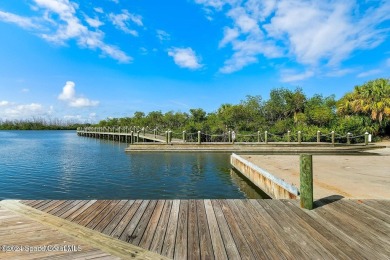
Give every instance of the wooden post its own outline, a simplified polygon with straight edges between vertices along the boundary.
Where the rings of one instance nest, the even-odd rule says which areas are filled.
[[[167,145],[169,143],[168,132],[169,131],[165,131],[166,139],[166,140]]]
[[[290,142],[291,142],[291,132],[292,131],[288,130],[287,135],[287,141]]]
[[[201,144],[201,131],[198,131],[198,144]]]
[[[369,133],[367,132],[365,132],[365,145],[368,145],[368,139]]]
[[[333,146],[335,143],[335,133],[333,130],[331,133],[331,138]]]
[[[318,129],[317,134],[317,143],[320,143],[320,139],[321,133]]]
[[[172,131],[169,130],[168,133],[168,142],[171,143],[172,141]]]
[[[143,129],[143,134],[145,137],[145,128],[143,126],[142,131]]]
[[[309,210],[313,209],[313,172],[312,155],[308,154],[301,154],[300,157],[300,204],[301,208],[309,209]]]
[[[347,135],[347,144],[349,145],[351,143],[350,138],[351,133],[348,132]]]
[[[130,143],[133,144],[134,144],[134,133],[135,132],[131,131],[131,138]]]
[[[183,143],[184,142],[186,142],[186,131],[184,130],[182,134]]]
[[[298,144],[301,144],[301,131],[298,131]]]
[[[258,143],[260,143],[260,131],[257,132],[258,136]]]
[[[268,131],[265,131],[265,144],[269,143],[268,142]]]
[[[229,129],[228,134],[228,141],[230,144],[231,140],[231,132]]]
[[[154,129],[154,138],[158,137],[157,136],[157,129]]]
[[[138,130],[137,133],[137,143],[139,143],[139,138],[140,130]]]

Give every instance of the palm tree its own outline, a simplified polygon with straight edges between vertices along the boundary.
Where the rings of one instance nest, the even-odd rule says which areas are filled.
[[[348,93],[342,98],[340,100],[337,105],[337,112],[342,115],[361,114],[370,116],[372,120],[379,122],[379,124],[382,124],[383,119],[390,116],[390,80],[388,79],[380,78],[375,80],[369,81],[361,86],[356,86],[353,92]]]

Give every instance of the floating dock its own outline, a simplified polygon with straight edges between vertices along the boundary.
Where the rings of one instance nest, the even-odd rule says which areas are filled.
[[[0,252],[0,259],[31,259],[35,256],[59,259],[74,259],[78,256],[95,254],[105,259],[274,259],[388,259],[390,255],[390,200],[342,200],[323,199],[315,202],[317,208],[310,210],[300,209],[298,200],[114,200],[69,200],[0,201],[0,239],[2,243],[13,244],[37,245],[62,241],[62,236],[57,237],[57,232],[67,236],[64,240],[80,245],[85,251],[64,254],[49,252]],[[41,233],[34,229],[35,222],[45,227]],[[43,232],[50,229],[50,234]]]

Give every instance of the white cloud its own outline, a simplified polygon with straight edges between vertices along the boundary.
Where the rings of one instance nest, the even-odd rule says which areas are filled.
[[[227,44],[231,42],[237,38],[240,34],[239,30],[237,28],[233,28],[225,27],[224,30],[224,38],[220,41],[219,46],[220,48],[223,47]]]
[[[19,16],[11,13],[0,11],[0,21],[8,22],[9,23],[13,23],[23,28],[28,29],[35,29],[39,28],[39,26],[33,22],[33,20],[29,18]]]
[[[358,78],[371,76],[374,75],[381,73],[382,71],[378,69],[374,69],[372,70],[366,71],[358,74],[357,76]]]
[[[173,48],[168,51],[168,55],[172,57],[173,57],[174,61],[179,67],[192,69],[193,70],[201,68],[203,65],[199,63],[200,58],[197,57],[194,51],[190,48]]]
[[[170,40],[170,35],[166,32],[162,30],[156,30],[156,37],[161,41],[165,41]]]
[[[23,93],[26,93],[30,91],[28,88],[24,88],[20,91]]]
[[[10,105],[10,102],[8,101],[2,100],[4,101],[0,101],[0,106],[6,106]]]
[[[103,25],[105,24],[98,19],[100,18],[95,17],[97,18],[91,18],[87,16],[86,15],[85,20],[91,27],[97,28]]]
[[[134,29],[130,29],[130,22],[131,22],[139,26],[143,26],[142,20],[141,16],[129,13],[127,10],[122,10],[122,13],[118,14],[109,13],[109,17],[114,26],[120,30],[128,34],[130,34],[134,36],[138,36],[138,32]]]
[[[314,74],[314,72],[312,71],[306,71],[302,73],[297,73],[296,71],[292,70],[282,70],[281,73],[281,81],[284,82],[292,82],[301,81],[308,78],[312,77]]]
[[[93,101],[83,97],[76,97],[75,84],[75,83],[71,81],[67,81],[62,91],[58,97],[58,99],[67,102],[69,106],[74,107],[84,107],[97,106],[99,103],[99,101]]]
[[[228,0],[195,0],[196,3],[200,4],[205,8],[213,8],[217,11],[223,11],[232,21],[232,25],[224,28],[224,38],[219,42],[220,47],[226,47],[230,42],[233,54],[219,71],[226,73],[230,73],[241,69],[249,64],[257,62],[263,56],[267,58],[286,57],[306,66],[309,70],[322,65],[332,68],[337,66],[343,61],[349,58],[354,51],[374,48],[384,41],[389,34],[389,30],[383,29],[383,22],[390,20],[390,1],[379,1],[364,9],[359,1],[338,1],[326,0],[322,1],[308,0],[304,1],[276,0],[261,1],[255,0],[240,1]]]
[[[87,48],[94,50],[101,50],[103,56],[107,56],[124,63],[131,62],[132,58],[115,46],[109,45],[103,41],[105,34],[97,28],[101,22],[95,19],[90,19],[86,21],[95,30],[90,30],[87,26],[83,24],[77,16],[78,5],[67,0],[34,0],[35,6],[31,9],[41,13],[41,17],[35,19],[18,16],[14,14],[0,12],[0,20],[4,20],[11,21],[23,28],[35,29],[35,33],[44,39],[55,44],[64,45],[70,40],[75,40],[80,47]],[[37,25],[33,24],[32,20],[36,21]]]
[[[335,69],[333,70],[332,70],[327,73],[326,72],[326,76],[331,77],[340,77],[355,72],[355,69]]]
[[[18,119],[36,116],[44,116],[48,114],[47,112],[41,104],[37,103],[24,104],[20,104],[10,103],[10,102],[6,105],[4,110],[0,109],[0,116],[5,119]]]
[[[100,13],[104,13],[103,9],[100,7],[96,7],[94,8],[95,12]]]

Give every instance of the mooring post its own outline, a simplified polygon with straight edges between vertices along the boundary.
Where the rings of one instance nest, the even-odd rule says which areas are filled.
[[[228,134],[228,141],[230,144],[231,140],[231,132],[229,129]]]
[[[157,131],[158,130],[154,129],[154,138],[158,137],[157,136]]]
[[[333,130],[331,133],[331,138],[333,146],[335,143],[335,133]]]
[[[365,145],[368,145],[368,141],[369,133],[367,132],[365,132]]]
[[[320,139],[321,133],[318,129],[317,134],[317,143],[320,143]]]
[[[134,144],[134,133],[135,132],[131,131],[131,138],[130,143],[133,144]]]
[[[298,144],[301,144],[301,137],[302,139],[301,135],[301,131],[298,131]]]
[[[201,144],[201,131],[198,131],[198,144]]]
[[[348,145],[351,144],[350,137],[351,133],[348,132],[347,135],[347,143]]]
[[[167,145],[169,142],[168,135],[168,131],[165,131],[166,141]]]
[[[143,132],[144,137],[145,135],[145,127],[142,128]]]
[[[182,136],[183,142],[186,142],[186,133],[185,129],[182,133]]]
[[[258,136],[258,143],[260,143],[260,131],[257,132]]]
[[[287,141],[290,142],[291,142],[291,132],[292,131],[288,130],[287,135]]]
[[[139,138],[140,130],[137,130],[137,143],[139,143]]]
[[[269,143],[268,142],[268,131],[265,131],[265,144]]]
[[[301,208],[309,209],[309,210],[313,209],[313,170],[312,155],[310,154],[301,154],[300,157],[300,204]]]
[[[172,131],[169,130],[168,133],[168,142],[171,143],[172,141]]]

